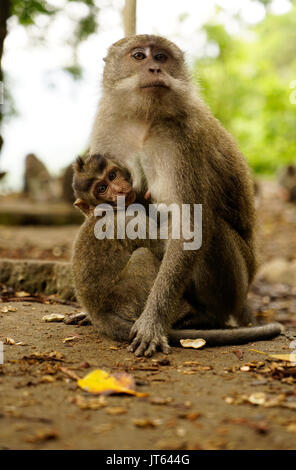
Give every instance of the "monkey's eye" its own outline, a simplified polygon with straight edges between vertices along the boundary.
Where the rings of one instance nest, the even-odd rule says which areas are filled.
[[[133,58],[137,60],[142,60],[146,58],[146,56],[143,52],[137,51],[139,52],[136,52],[133,54],[132,55]]]
[[[111,171],[108,176],[109,180],[110,181],[114,181],[112,180],[116,179],[117,175],[116,171]]]
[[[95,188],[95,194],[104,194],[106,192],[108,185],[106,184],[98,184]]]
[[[168,58],[164,53],[159,53],[155,55],[154,58],[156,61],[161,62],[166,62]]]

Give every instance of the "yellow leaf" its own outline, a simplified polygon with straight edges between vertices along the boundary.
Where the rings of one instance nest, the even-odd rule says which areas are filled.
[[[277,359],[290,362],[295,362],[296,364],[296,355],[294,352],[282,354],[271,354],[261,351],[254,349],[250,349],[250,351],[251,351],[266,355],[267,356],[270,358]]]
[[[109,374],[105,370],[96,369],[88,374],[83,378],[78,380],[77,383],[79,387],[88,392],[95,394],[99,394],[103,393],[108,394],[117,394],[124,393],[134,395],[140,397],[147,396],[147,394],[143,393],[136,392],[134,389],[134,384],[133,377],[126,373],[119,374],[117,377]]]
[[[281,360],[285,361],[294,362],[296,363],[296,354],[294,353],[288,353],[284,354],[273,354],[268,356],[270,357]]]

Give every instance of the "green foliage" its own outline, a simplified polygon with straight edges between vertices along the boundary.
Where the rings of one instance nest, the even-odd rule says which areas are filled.
[[[34,24],[35,16],[39,14],[52,15],[58,11],[51,6],[50,6],[46,0],[11,0],[11,14],[17,16],[18,20],[22,25],[26,26]]]
[[[79,79],[82,75],[82,70],[77,61],[77,48],[81,42],[87,39],[91,34],[95,33],[98,27],[98,22],[99,8],[97,5],[95,0],[67,0],[67,3],[79,3],[85,5],[87,8],[87,14],[78,19],[74,29],[73,35],[68,39],[68,43],[72,46],[73,54],[73,63],[69,66],[64,68],[65,71],[71,74],[74,79]],[[62,8],[55,8],[46,0],[10,0],[10,15],[16,17],[20,24],[26,27],[29,27],[35,24],[35,20],[38,15],[46,15],[54,20],[57,14],[62,11]]]
[[[77,44],[86,39],[92,34],[96,32],[98,25],[97,21],[98,17],[99,9],[96,4],[95,0],[67,0],[71,3],[82,3],[88,7],[88,14],[84,17],[79,20],[77,26],[75,30],[75,41]]]
[[[80,65],[78,64],[74,64],[70,66],[68,66],[63,68],[63,70],[67,72],[71,75],[74,80],[78,80],[81,79],[82,75],[82,69]]]
[[[296,77],[296,7],[287,14],[279,16],[270,14],[258,25],[250,30],[247,39],[239,39],[228,34],[223,25],[212,23],[205,25],[208,41],[217,44],[219,48],[219,55],[215,58],[204,57],[195,64],[201,91],[214,114],[235,137],[238,141],[243,152],[256,172],[270,173],[276,170],[278,166],[296,161],[296,104],[291,103],[290,98],[292,91],[290,84]]]

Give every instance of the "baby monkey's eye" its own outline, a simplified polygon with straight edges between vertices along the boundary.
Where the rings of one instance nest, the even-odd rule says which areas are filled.
[[[139,52],[135,52],[132,56],[134,59],[138,60],[142,60],[146,58],[146,56],[143,52],[137,51]]]
[[[117,175],[116,171],[111,171],[108,176],[109,180],[110,181],[114,181],[112,180],[116,179]]]
[[[95,193],[102,194],[106,192],[108,185],[104,184],[98,184],[95,189]]]

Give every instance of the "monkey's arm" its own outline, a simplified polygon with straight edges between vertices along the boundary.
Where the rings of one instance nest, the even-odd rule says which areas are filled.
[[[157,276],[147,301],[146,306],[142,314],[132,327],[130,338],[133,340],[128,349],[133,352],[138,356],[144,355],[150,357],[158,348],[166,354],[170,352],[167,338],[168,330],[179,317],[180,313],[179,306],[181,296],[186,285],[183,279],[190,279],[193,265],[196,264],[198,251],[193,250],[183,251],[183,240],[172,239],[168,241],[168,245]]]

